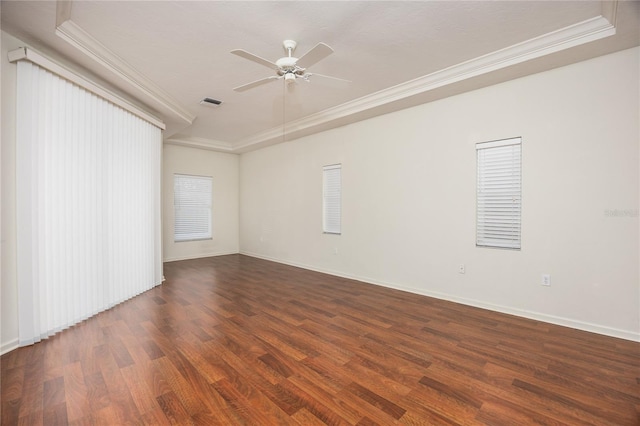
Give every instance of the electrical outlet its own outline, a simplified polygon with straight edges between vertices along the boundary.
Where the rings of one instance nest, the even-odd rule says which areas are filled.
[[[541,281],[541,285],[546,286],[550,286],[551,284],[550,275],[548,274],[542,274]]]
[[[461,274],[465,274],[465,265],[463,264],[459,264],[458,267],[458,273]]]

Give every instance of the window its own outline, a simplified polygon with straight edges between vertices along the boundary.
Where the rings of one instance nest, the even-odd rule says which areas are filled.
[[[521,249],[521,137],[477,144],[477,232],[476,245],[480,246],[513,249]]]
[[[174,174],[174,242],[208,239],[212,238],[212,178],[210,177]]]
[[[323,166],[323,232],[330,234],[341,234],[341,164]]]
[[[16,121],[16,205],[18,337],[21,346],[37,342],[162,283],[160,178],[161,170],[162,132],[159,127],[125,110],[102,97],[44,68],[61,71],[57,65],[45,62],[43,67],[27,59],[17,62]]]

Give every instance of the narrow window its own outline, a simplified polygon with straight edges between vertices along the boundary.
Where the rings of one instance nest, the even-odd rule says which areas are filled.
[[[516,249],[521,249],[521,137],[509,139],[476,144],[477,156],[477,229],[476,246]]]
[[[331,234],[341,234],[341,164],[323,166],[323,232]]]
[[[212,177],[186,175],[178,174],[174,174],[174,242],[187,241],[208,239],[212,238]]]

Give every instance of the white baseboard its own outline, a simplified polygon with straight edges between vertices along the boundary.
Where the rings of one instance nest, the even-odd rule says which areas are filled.
[[[0,344],[0,355],[3,355],[19,347],[19,342],[18,338],[16,338],[12,340],[11,341]]]
[[[241,254],[305,269],[380,286],[404,291],[484,309],[517,316],[585,331],[632,341],[640,342],[640,333],[576,320],[569,318],[561,317],[505,306],[498,305],[478,300],[465,298],[443,293],[407,287],[393,283],[380,281],[372,278],[353,275],[300,263],[271,257],[245,251],[240,251]]]
[[[238,251],[230,251],[228,252],[218,252],[203,254],[191,255],[187,256],[175,257],[168,257],[163,259],[163,262],[168,262],[186,260],[196,259],[201,258],[221,256],[225,255],[238,254]]]

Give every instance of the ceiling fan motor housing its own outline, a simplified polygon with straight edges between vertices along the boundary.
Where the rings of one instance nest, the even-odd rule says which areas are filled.
[[[284,57],[277,60],[276,63],[277,66],[283,69],[294,68],[296,65],[297,60],[298,62],[298,58],[292,57]]]
[[[297,45],[297,43],[293,40],[283,40],[283,46],[288,55],[288,56],[281,58],[276,61],[276,65],[281,69],[277,71],[279,75],[284,76],[285,82],[290,83],[294,81],[296,77],[296,73],[302,70],[296,65],[298,58],[291,56]]]

